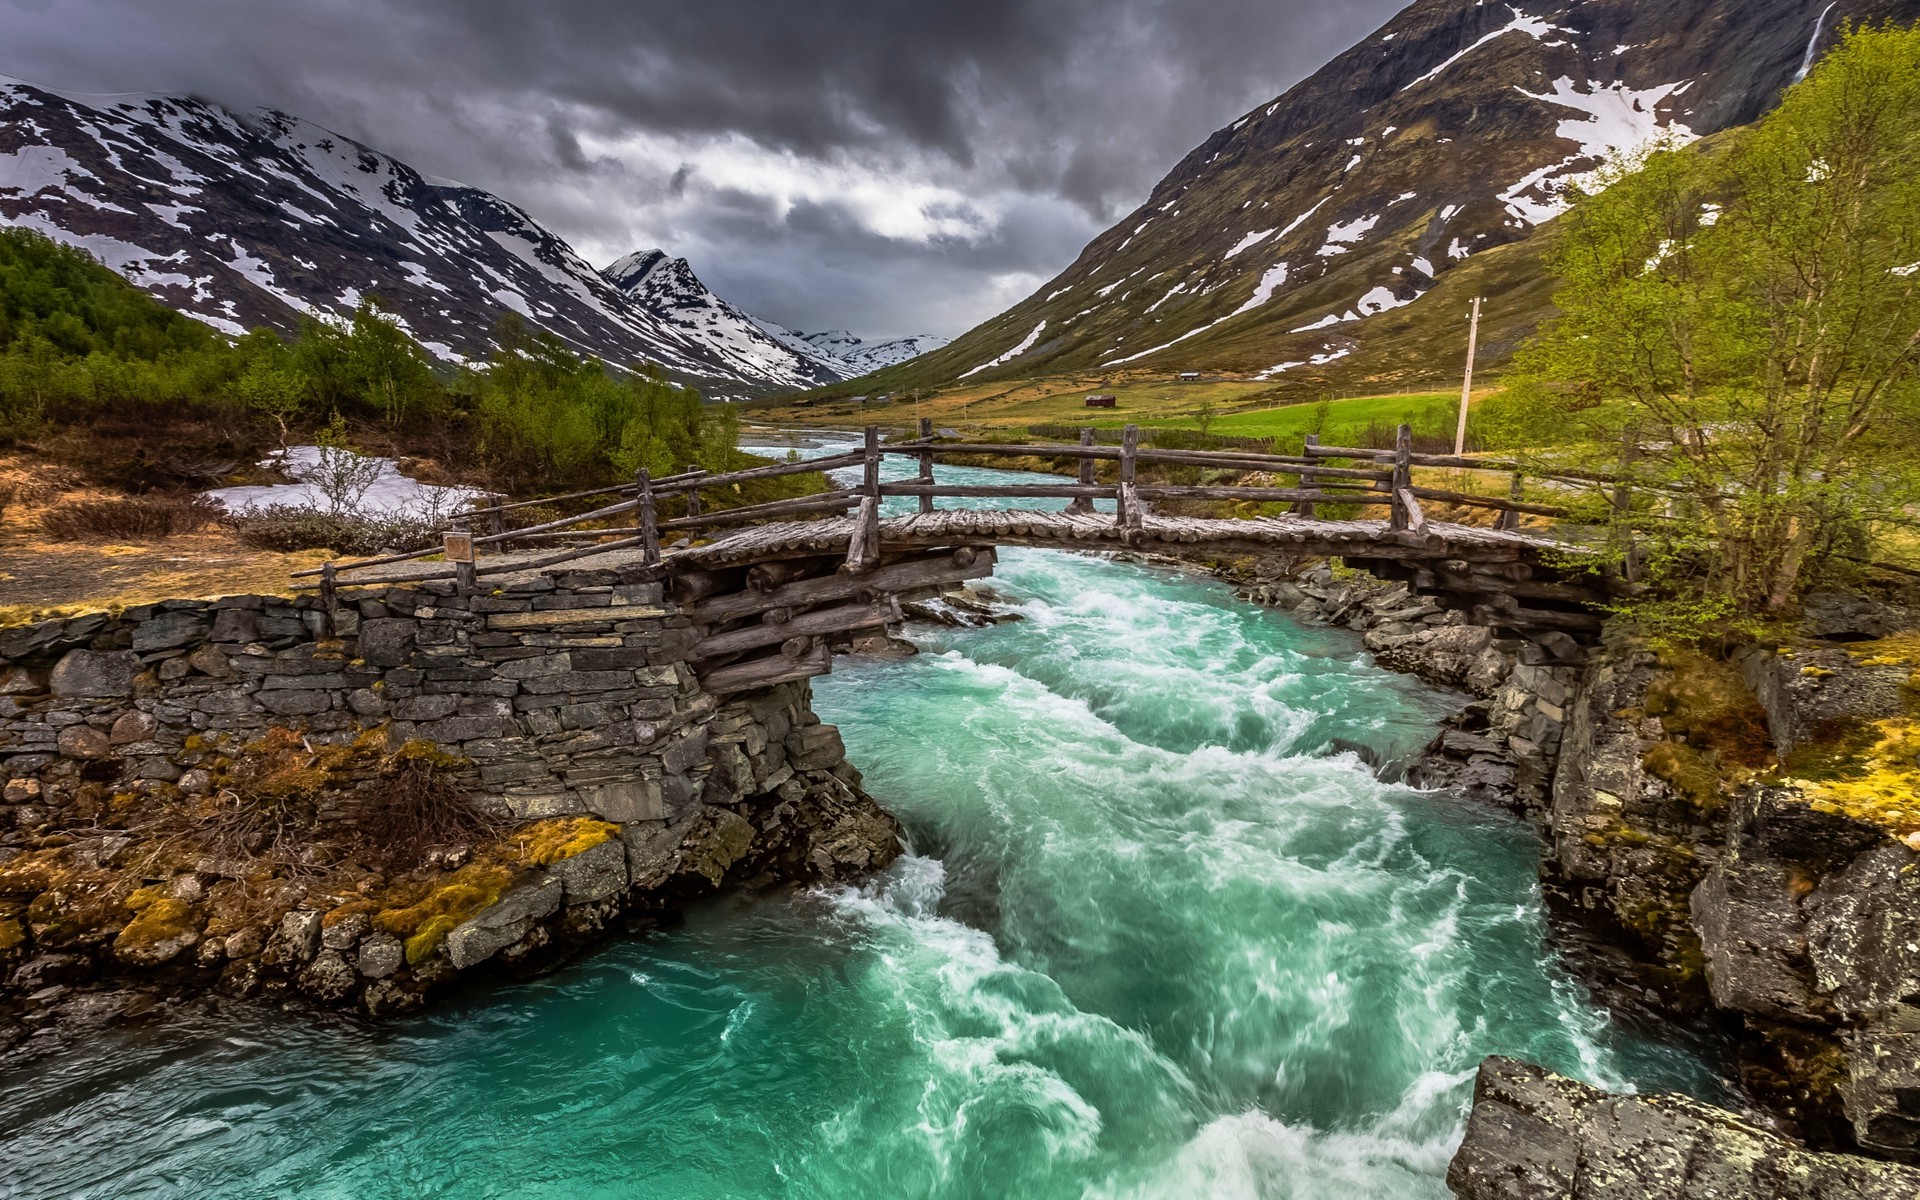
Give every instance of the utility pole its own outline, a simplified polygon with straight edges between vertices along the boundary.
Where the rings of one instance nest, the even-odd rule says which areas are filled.
[[[1481,307],[1481,297],[1475,296],[1472,309],[1465,370],[1459,410],[1454,452],[1456,456],[1463,454],[1477,344],[1477,330]]]

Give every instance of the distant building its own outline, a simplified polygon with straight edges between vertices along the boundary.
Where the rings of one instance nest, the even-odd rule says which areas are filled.
[[[849,398],[851,402],[857,405],[863,405],[867,403],[868,397],[863,394],[858,396],[853,396]]]
[[[1085,407],[1092,408],[1116,408],[1117,397],[1109,394],[1095,394],[1086,396]]]
[[[1201,373],[1196,371],[1181,372],[1178,376],[1179,380],[1185,382],[1198,381],[1201,377]]]

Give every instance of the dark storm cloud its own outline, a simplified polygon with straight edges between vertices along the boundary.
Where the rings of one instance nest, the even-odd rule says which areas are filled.
[[[651,243],[685,255],[716,290],[755,312],[801,327],[847,326],[865,334],[955,333],[1017,299],[1072,260],[1086,240],[1143,199],[1153,182],[1205,135],[1282,90],[1390,16],[1399,0],[970,0],[966,4],[899,0],[407,0],[318,0],[273,4],[213,0],[0,0],[0,72],[59,87],[104,91],[191,91],[230,104],[282,107],[439,174],[489,188],[524,206],[598,262]]]

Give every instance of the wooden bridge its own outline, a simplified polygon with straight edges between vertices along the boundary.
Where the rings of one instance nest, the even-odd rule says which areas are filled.
[[[901,603],[992,572],[996,547],[1007,545],[1213,557],[1276,553],[1336,557],[1412,588],[1477,623],[1501,627],[1539,643],[1549,661],[1578,661],[1601,620],[1588,607],[1606,595],[1591,579],[1569,580],[1556,566],[1566,545],[1516,528],[1518,514],[1563,515],[1555,506],[1496,497],[1415,487],[1411,473],[1418,465],[1518,471],[1517,464],[1413,453],[1406,425],[1393,451],[1307,444],[1303,456],[1142,448],[1135,426],[1127,426],[1121,446],[1099,446],[1085,429],[1078,444],[940,443],[923,420],[918,439],[888,443],[870,426],[859,451],[726,473],[694,470],[657,480],[640,471],[632,484],[472,510],[444,532],[442,546],[324,567],[311,573],[319,589],[445,580],[459,593],[522,586],[543,573],[609,572],[624,582],[658,582],[694,630],[686,649],[709,692],[745,690],[830,671],[832,642],[901,621]],[[1078,461],[1077,482],[1002,485],[939,484],[933,476],[936,459],[1033,455]],[[704,511],[702,494],[749,481],[857,467],[863,471],[860,486],[731,509]],[[1178,485],[1142,481],[1139,467],[1160,464],[1295,477],[1298,486]],[[1285,515],[1230,518],[1161,515],[1154,506],[1191,501],[1286,503]],[[1422,500],[1498,510],[1495,529],[1429,520]],[[578,515],[513,529],[514,514],[537,504],[600,502]],[[1069,500],[1064,510],[935,507],[940,499]],[[912,456],[919,470],[910,481],[882,482],[881,462],[887,454]],[[1327,505],[1385,508],[1380,518],[1336,518],[1317,515]],[[912,498],[918,511],[888,518],[881,510],[889,498]],[[1113,463],[1111,482],[1097,479],[1101,463]],[[1096,512],[1096,501],[1112,501],[1113,512]]]

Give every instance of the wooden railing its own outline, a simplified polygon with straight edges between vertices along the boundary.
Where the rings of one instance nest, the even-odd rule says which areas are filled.
[[[1123,428],[1118,446],[1100,445],[1089,427],[1076,443],[971,443],[934,441],[931,420],[922,419],[915,440],[883,444],[878,426],[867,426],[861,450],[719,474],[696,469],[657,479],[640,469],[632,483],[470,509],[443,531],[442,545],[298,572],[298,578],[318,577],[325,593],[346,573],[445,554],[463,589],[489,574],[544,568],[608,551],[639,548],[646,565],[662,562],[662,535],[734,526],[765,520],[857,511],[848,553],[849,571],[862,573],[878,563],[880,507],[886,498],[917,498],[919,512],[932,512],[936,498],[1069,499],[1068,512],[1091,514],[1095,500],[1114,500],[1116,526],[1137,532],[1151,501],[1208,500],[1290,504],[1295,514],[1312,519],[1324,503],[1385,507],[1389,531],[1419,535],[1427,528],[1422,499],[1499,510],[1502,528],[1515,528],[1519,514],[1565,516],[1562,507],[1521,501],[1519,464],[1413,453],[1410,427],[1402,424],[1394,451],[1322,446],[1309,434],[1302,456],[1237,451],[1142,448],[1137,425]],[[1078,480],[1070,484],[940,484],[933,475],[937,458],[984,456],[1069,458],[1078,461]],[[706,512],[700,493],[749,481],[862,467],[859,487]],[[1198,467],[1294,476],[1297,487],[1140,483],[1141,464]],[[1417,465],[1512,471],[1513,495],[1505,498],[1414,486],[1411,473]],[[508,528],[506,514],[533,506],[600,497],[615,498],[585,512],[519,528]],[[595,539],[536,559],[481,560],[480,549],[580,540]],[[882,484],[880,464],[886,454],[912,456],[920,469],[911,481]],[[659,502],[670,495],[685,498],[685,516],[661,520]],[[1116,464],[1114,483],[1097,483],[1095,467],[1102,461]],[[446,577],[444,570],[430,574],[382,577],[387,583]],[[1341,459],[1366,461],[1367,466],[1332,466]]]

